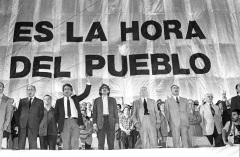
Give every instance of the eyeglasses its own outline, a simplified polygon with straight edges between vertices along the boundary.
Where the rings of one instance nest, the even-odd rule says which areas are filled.
[[[213,96],[206,96],[209,98],[213,98]]]

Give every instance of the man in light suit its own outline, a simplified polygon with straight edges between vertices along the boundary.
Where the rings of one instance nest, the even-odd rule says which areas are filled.
[[[2,146],[3,131],[4,132],[5,131],[9,132],[11,131],[7,129],[10,127],[8,127],[10,124],[13,107],[12,105],[13,103],[13,99],[12,99],[8,97],[3,94],[4,89],[4,85],[1,81],[0,83],[0,150]]]
[[[35,97],[36,90],[36,86],[31,85],[27,87],[27,91],[28,97],[24,98],[20,100],[18,108],[16,112],[16,119],[17,125],[19,128],[19,139],[18,143],[19,145],[19,149],[25,149],[26,137],[28,137],[29,145],[29,149],[37,149],[37,137],[38,135],[40,122],[42,121],[44,114],[44,105],[43,100],[39,99]]]
[[[54,115],[55,119],[58,124],[58,129],[61,135],[63,143],[63,149],[66,150],[75,150],[79,149],[79,141],[80,131],[84,126],[83,120],[79,104],[79,102],[86,98],[89,95],[91,87],[90,83],[89,76],[87,76],[87,84],[85,90],[82,94],[78,95],[74,95],[72,96],[73,91],[73,87],[69,84],[65,84],[62,89],[64,97],[56,100],[56,102]]]
[[[115,131],[118,130],[119,126],[119,119],[118,115],[117,104],[115,98],[109,97],[110,91],[110,89],[108,85],[104,84],[103,83],[99,90],[99,93],[100,97],[99,97],[94,100],[93,111],[93,127],[96,132],[97,130],[98,144],[98,149],[104,149],[105,139],[105,135],[107,135],[107,139],[108,149],[110,150],[114,149]]]
[[[189,125],[189,119],[190,110],[187,99],[179,96],[179,87],[176,85],[172,85],[171,88],[172,96],[166,100],[164,108],[165,115],[169,123],[171,131],[172,131],[173,144],[175,148],[179,148],[180,146],[180,138],[181,136],[182,146],[185,148],[191,147],[190,144],[189,135],[188,137]]]
[[[215,146],[218,146],[218,144],[220,141],[218,139],[223,127],[222,128],[221,112],[218,106],[214,105],[213,102],[213,94],[211,93],[207,93],[205,97],[205,104],[201,105],[200,108],[200,114],[202,119],[201,126],[203,130],[203,135],[205,135],[208,139],[211,145],[213,145],[213,138],[215,142]]]
[[[236,109],[240,109],[240,83],[238,84],[237,84],[235,88],[236,88],[237,94],[237,96],[231,98],[231,111],[232,111]]]
[[[134,125],[136,126],[137,130],[139,130],[140,136],[142,143],[142,147],[143,149],[150,148],[157,148],[157,129],[161,128],[160,127],[160,121],[159,110],[158,112],[156,101],[152,99],[148,98],[148,92],[146,87],[141,87],[140,92],[140,99],[134,101],[133,104],[133,115],[132,113]]]

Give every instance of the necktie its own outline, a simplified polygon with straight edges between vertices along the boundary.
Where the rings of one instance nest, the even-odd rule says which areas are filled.
[[[178,97],[176,97],[176,101],[178,104],[179,106],[179,101]]]
[[[215,111],[212,106],[212,104],[210,104],[210,108],[213,116],[214,118],[215,112]]]
[[[71,117],[71,113],[70,102],[69,98],[67,98],[67,116],[70,118]]]
[[[147,105],[146,99],[145,101],[145,98],[143,103],[144,105],[144,115],[149,115]]]
[[[29,103],[29,107],[30,109],[31,105],[32,98],[30,98]]]

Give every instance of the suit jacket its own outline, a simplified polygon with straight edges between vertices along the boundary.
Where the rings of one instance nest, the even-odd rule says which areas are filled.
[[[233,111],[235,109],[240,109],[240,96],[238,95],[236,96],[231,98],[231,110]]]
[[[44,105],[43,100],[39,99],[35,97],[32,101],[31,107],[29,109],[29,99],[28,97],[20,100],[18,108],[16,112],[17,120],[17,125],[21,128],[27,128],[27,124],[28,126],[28,128],[34,129],[38,131],[39,129],[40,122],[42,121],[44,114]]]
[[[60,133],[63,131],[64,121],[65,117],[64,100],[64,98],[59,98],[61,99],[57,99],[55,107],[55,111],[54,115],[55,119],[58,124],[58,129]],[[91,85],[87,85],[84,92],[80,95],[74,95],[71,97],[73,100],[78,113],[78,125],[84,125],[81,112],[79,105],[79,102],[86,98],[89,94],[90,93]]]
[[[141,98],[139,99],[134,101],[133,104],[133,112],[132,117],[133,115],[133,119],[134,125],[137,121],[139,123],[139,127],[141,128],[144,115],[144,106]],[[155,100],[147,98],[147,106],[150,118],[151,123],[153,127],[156,127],[156,124],[160,124],[160,119],[159,112],[157,108],[157,106]]]
[[[93,111],[93,124],[97,124],[98,128],[98,129],[102,129],[104,120],[103,113],[103,104],[102,97],[99,97],[94,100]],[[115,98],[109,97],[108,98],[108,102],[109,118],[109,124],[111,129],[115,129],[115,124],[118,123],[119,123],[119,118],[117,108],[117,104]]]
[[[167,99],[164,106],[165,115],[168,121],[171,128],[173,128],[181,126],[185,126],[189,127],[189,121],[190,109],[186,98],[180,97],[179,98],[179,106],[177,103],[174,97],[172,95],[172,97]]]
[[[0,130],[4,131],[5,130],[9,132],[10,132],[9,128],[12,114],[13,108],[12,103],[13,103],[12,99],[11,99],[8,97],[4,95],[3,95],[1,100],[0,101]]]
[[[54,117],[54,109],[55,108],[51,107],[48,112],[46,108],[44,108],[44,115],[43,119],[40,124],[39,131],[39,136],[55,135],[57,136],[58,132],[57,128],[57,124]]]
[[[214,131],[214,122],[218,133],[219,134],[221,134],[222,126],[221,112],[219,108],[219,107],[214,104],[212,106],[215,111],[215,114],[213,118],[212,113],[209,105],[207,104],[205,104],[200,106],[200,114],[202,119],[201,126],[203,130],[203,135],[212,135]]]

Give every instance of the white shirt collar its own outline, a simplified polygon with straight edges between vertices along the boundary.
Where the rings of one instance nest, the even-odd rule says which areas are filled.
[[[32,98],[32,102],[35,97],[34,95],[33,97],[28,97],[28,100],[30,100],[30,98]]]
[[[144,100],[144,98],[147,102],[147,97],[145,98],[141,97],[142,103]]]
[[[172,97],[176,100],[177,97],[179,101],[179,96],[176,96],[172,95]]]
[[[48,109],[46,110],[49,111],[51,107],[52,106],[49,107],[45,104],[44,103],[44,108]]]

